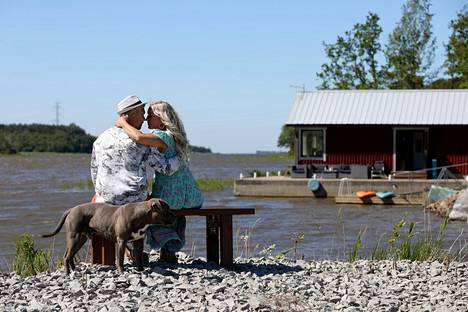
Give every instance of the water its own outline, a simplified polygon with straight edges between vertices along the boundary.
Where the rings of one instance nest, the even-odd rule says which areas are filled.
[[[274,244],[273,255],[293,247],[295,239],[303,232],[305,238],[297,243],[296,256],[308,259],[342,259],[347,257],[346,253],[354,243],[360,231],[365,230],[362,252],[369,254],[379,241],[382,247],[386,244],[384,233],[390,233],[392,226],[402,219],[417,222],[416,230],[423,231],[425,227],[437,234],[442,220],[437,216],[425,214],[420,206],[386,206],[336,205],[332,200],[307,198],[260,198],[236,197],[232,195],[232,187],[221,191],[205,193],[205,206],[242,207],[256,208],[256,215],[234,217],[234,256],[246,256],[257,254],[262,250]],[[9,271],[15,250],[14,242],[20,238],[22,233],[29,232],[35,235],[50,232],[55,226],[64,210],[81,203],[88,202],[93,194],[93,190],[85,187],[90,177],[89,167],[90,155],[56,154],[34,154],[23,156],[0,156],[0,269]],[[273,161],[251,156],[208,154],[197,154],[192,156],[191,168],[196,177],[236,178],[240,173],[255,169],[275,172],[286,168],[290,161]],[[187,244],[184,251],[199,256],[205,256],[205,221],[203,217],[189,217],[187,225]],[[450,222],[444,236],[444,245],[448,248],[455,242],[453,249],[458,249],[468,242],[468,224],[461,222]],[[64,248],[64,234],[58,234],[55,249],[56,255],[62,255]],[[35,237],[38,248],[47,248],[52,240]],[[294,249],[288,255],[294,257]]]

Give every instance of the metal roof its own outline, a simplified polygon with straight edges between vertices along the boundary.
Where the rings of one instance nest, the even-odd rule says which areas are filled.
[[[316,125],[339,124],[351,124],[374,125],[382,124],[393,125],[468,125],[468,88],[459,90],[325,90],[298,92],[287,122],[290,125]]]

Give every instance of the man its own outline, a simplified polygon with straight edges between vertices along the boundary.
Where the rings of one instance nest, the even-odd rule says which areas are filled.
[[[96,202],[103,202],[118,205],[146,200],[148,196],[147,183],[147,173],[146,166],[147,164],[159,172],[170,175],[178,170],[180,163],[180,159],[176,157],[167,160],[159,153],[157,149],[139,144],[134,141],[120,128],[114,126],[101,134],[94,143],[93,147],[91,165],[91,174],[92,180],[95,186]],[[140,129],[145,120],[144,113],[144,103],[136,96],[132,95],[125,98],[118,103],[118,115],[127,115],[127,120],[133,127]]]
[[[147,165],[162,173],[170,175],[176,172],[180,165],[180,159],[176,157],[167,160],[159,153],[157,149],[139,144],[132,140],[121,128],[114,126],[101,134],[96,140],[93,145],[91,164],[91,175],[95,190],[95,201],[117,205],[148,200],[147,179]],[[136,96],[132,95],[125,98],[117,104],[118,116],[126,115],[128,123],[139,130],[145,120],[144,103]],[[113,264],[113,255],[105,260],[100,257],[99,252],[103,246],[112,253],[115,249],[114,243],[97,237],[92,240],[93,256],[93,263]]]

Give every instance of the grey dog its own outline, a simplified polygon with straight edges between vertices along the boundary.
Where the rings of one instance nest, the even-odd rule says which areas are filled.
[[[133,254],[138,270],[143,270],[143,265],[142,261],[143,253],[143,242],[148,225],[155,224],[166,225],[175,223],[176,217],[171,211],[169,206],[164,200],[158,199],[152,199],[144,202],[131,203],[119,206],[102,203],[87,203],[68,209],[62,216],[57,226],[52,233],[42,235],[42,237],[50,237],[56,235],[65,223],[66,237],[65,268],[66,275],[70,273],[70,269],[75,270],[75,265],[73,259],[75,255],[85,242],[95,234],[98,234],[110,240],[117,242],[117,253],[116,266],[121,274],[123,271],[123,265],[125,249],[128,242],[133,242],[134,250]]]

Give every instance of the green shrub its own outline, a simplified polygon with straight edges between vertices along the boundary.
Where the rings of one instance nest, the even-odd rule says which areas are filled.
[[[48,255],[42,250],[36,249],[34,245],[34,241],[31,234],[25,233],[20,240],[16,241],[16,251],[13,264],[13,270],[18,274],[22,276],[30,276],[49,269]]]

